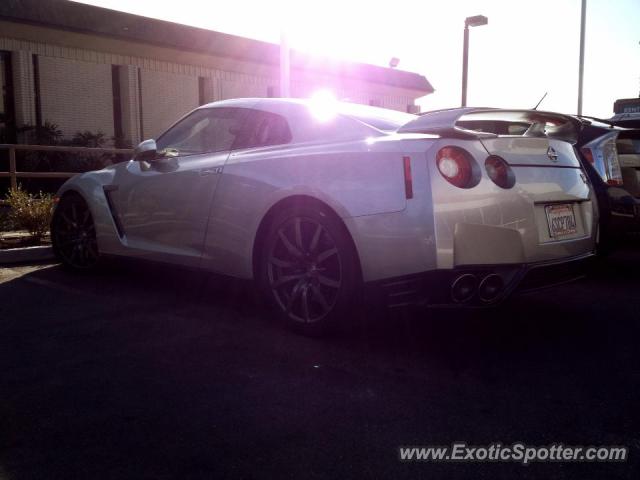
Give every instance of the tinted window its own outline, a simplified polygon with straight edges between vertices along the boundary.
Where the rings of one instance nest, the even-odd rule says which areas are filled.
[[[247,148],[285,144],[291,142],[291,133],[287,122],[285,118],[279,115],[267,112],[255,110],[247,110],[244,124],[241,129],[232,148],[235,149]]]
[[[613,122],[615,125],[627,128],[640,128],[640,118],[636,119],[620,120]]]
[[[242,110],[231,108],[207,108],[197,110],[180,121],[161,136],[157,141],[158,151],[168,148],[177,150],[180,155],[187,155],[230,150],[235,140],[243,119]]]

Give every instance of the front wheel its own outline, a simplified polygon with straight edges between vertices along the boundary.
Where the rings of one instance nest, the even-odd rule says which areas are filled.
[[[73,270],[89,270],[97,265],[99,258],[95,227],[91,213],[85,201],[79,195],[69,194],[63,197],[55,210],[51,225],[51,232],[52,244],[54,252],[63,265]]]
[[[324,210],[306,207],[288,209],[275,217],[268,231],[260,264],[259,279],[263,292],[279,318],[295,331],[312,336],[324,334],[349,321],[350,311],[359,283],[359,268],[351,242],[338,219]]]

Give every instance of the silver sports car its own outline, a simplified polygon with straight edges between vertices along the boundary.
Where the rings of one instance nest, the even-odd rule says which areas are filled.
[[[578,265],[593,253],[598,232],[592,189],[574,153],[575,119],[552,113],[482,109],[451,109],[418,116],[372,107],[337,102],[290,99],[238,99],[212,103],[193,110],[156,139],[140,143],[130,161],[76,176],[61,186],[52,222],[52,239],[56,254],[66,266],[79,270],[95,267],[104,256],[126,256],[198,268],[255,281],[280,317],[300,332],[318,334],[340,323],[364,286],[374,288],[388,304],[463,305],[479,306],[497,303],[517,288],[534,288],[574,277]]]

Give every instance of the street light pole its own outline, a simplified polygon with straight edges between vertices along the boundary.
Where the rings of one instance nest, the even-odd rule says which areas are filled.
[[[280,53],[280,97],[291,97],[290,86],[290,51],[288,37],[287,33],[283,27],[281,32]]]
[[[467,22],[465,21],[464,35],[463,46],[463,54],[462,77],[462,91],[461,106],[466,108],[467,102],[467,93],[468,71],[468,59],[469,37],[469,30]]]
[[[467,100],[468,67],[469,34],[469,27],[481,26],[488,24],[488,17],[481,15],[480,15],[465,18],[464,38],[463,43],[463,54],[462,77],[462,93],[461,106],[466,108]]]
[[[579,62],[579,76],[578,97],[577,114],[582,116],[583,90],[584,68],[585,40],[586,11],[587,4],[586,0],[582,0],[581,15],[580,45]]]

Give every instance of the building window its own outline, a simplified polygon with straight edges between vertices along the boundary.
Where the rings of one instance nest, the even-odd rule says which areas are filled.
[[[40,75],[39,60],[38,55],[34,54],[32,56],[34,87],[35,108],[36,124],[37,127],[42,127],[43,123],[42,118],[41,91],[40,82]]]
[[[205,83],[206,79],[203,77],[198,77],[198,86],[199,106],[203,105],[207,103],[205,89]]]
[[[0,51],[0,139],[0,143],[16,143],[16,137],[15,114],[14,103],[13,80],[11,57],[11,53],[6,51]]]
[[[121,78],[121,67],[117,65],[112,65],[112,83],[113,105],[114,136],[114,143],[116,148],[123,148],[125,144],[123,127],[121,83],[120,76]]]

